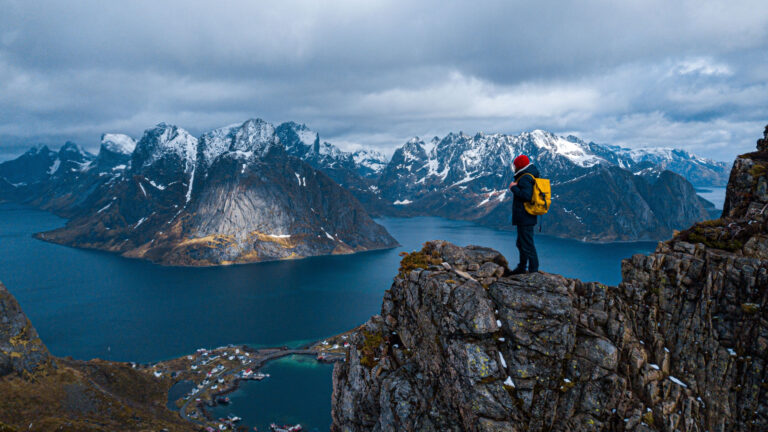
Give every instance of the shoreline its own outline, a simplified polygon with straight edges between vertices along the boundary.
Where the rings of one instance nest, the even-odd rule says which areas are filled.
[[[177,358],[140,367],[145,372],[154,374],[158,378],[170,374],[169,392],[178,382],[189,381],[193,384],[192,390],[175,400],[168,400],[167,404],[179,406],[177,413],[184,421],[204,427],[218,428],[224,425],[236,429],[237,425],[221,422],[208,411],[220,404],[217,399],[238,390],[242,381],[260,381],[270,377],[261,374],[260,370],[271,361],[295,355],[312,356],[314,361],[325,363],[345,362],[350,345],[347,341],[352,333],[357,332],[360,326],[351,330],[325,339],[306,343],[297,348],[283,347],[256,348],[246,345],[228,345],[209,350],[201,348],[194,353]]]

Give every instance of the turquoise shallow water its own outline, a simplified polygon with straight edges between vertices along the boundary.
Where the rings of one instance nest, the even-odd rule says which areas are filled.
[[[216,418],[235,414],[243,418],[243,423],[249,427],[258,426],[260,431],[267,431],[270,423],[275,422],[279,424],[302,424],[306,430],[328,431],[330,426],[331,395],[332,389],[331,375],[333,366],[329,364],[318,363],[312,358],[296,356],[275,360],[262,368],[262,372],[270,374],[270,378],[260,381],[249,381],[241,383],[240,389],[230,394],[231,405],[215,407],[210,413]]]
[[[259,346],[295,345],[345,331],[380,311],[381,299],[397,270],[401,252],[419,249],[426,240],[445,239],[461,245],[476,244],[497,248],[513,263],[517,262],[514,233],[494,230],[469,223],[436,218],[386,219],[379,220],[401,244],[400,248],[343,256],[320,257],[294,261],[212,268],[164,267],[141,261],[125,259],[110,253],[75,249],[36,240],[31,234],[63,225],[63,220],[48,213],[13,205],[0,205],[0,278],[15,295],[53,354],[83,359],[98,358],[122,361],[152,362],[184,355],[198,348],[244,343]],[[621,258],[653,250],[655,242],[592,244],[538,235],[537,240],[542,270],[609,284],[619,283]],[[330,367],[309,368],[290,360],[275,365],[274,382],[289,383],[268,389],[275,401],[294,400],[293,404],[263,405],[282,408],[304,424],[326,430],[330,420]],[[248,394],[263,396],[259,389],[268,388],[266,382],[248,384]],[[296,391],[291,376],[306,373],[305,386]],[[236,414],[247,417],[238,407],[248,406],[244,400],[231,405]],[[260,422],[265,416],[252,418]]]

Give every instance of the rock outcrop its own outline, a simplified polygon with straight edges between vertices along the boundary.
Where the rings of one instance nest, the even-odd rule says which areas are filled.
[[[652,255],[637,255],[622,262],[623,281],[617,287],[579,281],[545,273],[509,277],[505,259],[497,251],[474,246],[463,248],[442,241],[428,242],[422,250],[403,257],[400,272],[384,298],[381,315],[373,316],[353,338],[347,361],[334,367],[333,431],[652,431],[729,431],[768,430],[768,217],[768,130],[756,152],[740,156],[733,165],[722,219],[696,224],[660,245]]]
[[[50,356],[47,349],[40,339],[37,333],[15,299],[8,291],[2,283],[0,283],[0,377],[12,374],[23,376],[35,373],[38,369],[52,364]]]

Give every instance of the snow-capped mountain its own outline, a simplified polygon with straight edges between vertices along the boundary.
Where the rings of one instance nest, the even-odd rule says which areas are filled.
[[[107,180],[107,178],[99,178],[86,172],[95,162],[95,156],[73,143],[67,142],[56,152],[52,151],[45,146],[32,149],[17,159],[0,164],[0,178],[4,178],[14,185],[14,189],[5,191],[6,198],[24,202],[48,210],[74,209],[82,200],[88,191],[92,191],[99,183]],[[0,201],[5,197],[0,196]]]
[[[104,171],[83,169],[83,176],[92,171],[91,178],[108,178],[95,185],[84,201],[64,228],[40,234],[41,239],[70,245],[108,250],[165,264],[188,265],[210,265],[292,258],[326,254],[345,253],[395,246],[396,242],[383,227],[373,222],[357,200],[327,176],[300,159],[287,153],[271,124],[259,119],[253,119],[240,124],[214,130],[197,139],[181,128],[162,123],[146,131],[136,145],[127,168],[114,169],[111,176],[104,176]],[[103,143],[102,150],[111,152],[108,143]]]
[[[730,164],[700,157],[681,149],[663,148],[649,148],[629,149],[616,146],[610,146],[606,145],[605,148],[617,156],[619,165],[631,169],[634,165],[646,162],[677,173],[687,178],[694,186],[707,187],[721,187],[727,184],[730,172]]]
[[[255,175],[247,184],[259,184],[271,170],[262,162],[283,163],[284,178],[303,188],[305,180],[316,177],[299,167],[289,167],[279,160],[295,159],[324,174],[355,196],[369,214],[398,216],[431,215],[470,220],[503,228],[510,228],[511,197],[506,188],[513,178],[511,163],[518,154],[527,154],[553,183],[555,204],[545,219],[550,234],[590,240],[626,240],[663,237],[673,229],[707,217],[708,204],[697,197],[687,180],[665,173],[666,169],[709,185],[717,184],[719,177],[728,177],[725,165],[676,150],[662,149],[633,150],[587,142],[573,136],[561,137],[539,129],[517,135],[452,133],[425,141],[416,137],[397,149],[390,160],[369,148],[348,153],[327,142],[305,125],[289,121],[275,127],[262,120],[254,119],[209,131],[197,139],[181,128],[162,123],[146,131],[138,143],[126,135],[104,133],[99,154],[95,159],[72,144],[65,145],[58,153],[43,147],[32,149],[16,160],[0,164],[0,199],[11,197],[70,216],[89,213],[103,197],[113,199],[116,184],[124,188],[125,199],[147,201],[122,210],[122,218],[142,230],[153,228],[153,218],[179,214],[179,220],[198,211],[195,224],[185,234],[214,235],[200,227],[222,226],[217,222],[204,222],[201,215],[212,221],[225,213],[233,225],[246,230],[254,227],[244,223],[246,215],[230,206],[247,207],[256,214],[253,205],[224,199],[235,196],[212,183],[243,191],[242,179]],[[284,232],[290,227],[269,226],[268,232]],[[281,200],[260,198],[263,206]],[[319,201],[308,208],[317,213]],[[214,189],[222,196],[206,195]],[[99,202],[99,211],[109,203]],[[286,182],[276,177],[276,185]],[[615,203],[633,203],[626,207]],[[356,242],[347,237],[348,245]]]
[[[12,185],[24,186],[47,180],[54,171],[58,170],[58,156],[57,152],[52,151],[46,146],[38,146],[32,148],[16,159],[7,161],[0,163],[0,177]]]
[[[330,168],[337,169],[341,168],[355,170],[355,162],[351,154],[344,152],[334,145],[327,142],[321,141],[318,133],[308,129],[306,125],[293,122],[286,122],[277,127],[276,132],[287,153],[303,160],[318,168]]]
[[[132,164],[131,168],[133,172],[140,172],[145,169],[155,166],[166,171],[162,174],[174,175],[179,171],[192,174],[196,166],[198,140],[185,130],[172,125],[161,123],[151,129],[146,130],[142,138],[137,144],[132,156]]]
[[[441,139],[433,138],[428,144],[417,137],[410,140],[395,152],[389,164],[383,172],[378,185],[384,197],[392,201],[416,201],[426,194],[452,188],[470,189],[476,193],[492,191],[504,192],[513,175],[511,165],[517,155],[526,154],[548,173],[555,182],[567,180],[582,174],[589,168],[599,164],[609,164],[608,160],[596,154],[575,139],[558,137],[548,132],[536,130],[516,135],[492,134],[488,135],[481,133],[471,136],[461,133],[452,133]]]
[[[107,172],[113,170],[124,170],[130,162],[132,154],[136,146],[136,141],[132,138],[123,134],[103,134],[98,155],[89,168],[90,169],[95,169],[99,172]]]
[[[361,149],[352,153],[352,157],[356,165],[358,174],[366,178],[375,178],[387,167],[388,160],[384,154],[375,150],[367,149]]]
[[[667,172],[660,166],[649,161],[636,161],[608,147],[582,141],[575,137],[560,137],[546,131],[537,130],[516,135],[451,133],[443,138],[433,138],[428,144],[418,138],[411,139],[396,151],[376,184],[377,191],[389,205],[368,209],[376,213],[400,215],[431,215],[470,220],[502,228],[511,228],[511,196],[506,189],[513,178],[512,161],[520,154],[527,154],[546,177],[552,180],[554,197],[552,210],[544,219],[550,234],[589,240],[624,240],[664,237],[674,229],[708,217],[707,203],[699,199],[690,183],[678,175]],[[569,207],[561,206],[566,201]]]
[[[388,162],[386,157],[380,152],[370,149],[362,149],[351,153],[343,151],[336,146],[326,141],[321,141],[319,134],[309,129],[306,125],[293,122],[286,122],[276,127],[276,133],[287,153],[303,160],[316,168],[326,171],[332,177],[336,177],[332,174],[332,170],[344,170],[353,172],[364,178],[376,178],[385,168]]]
[[[287,153],[300,159],[326,174],[337,183],[352,193],[365,207],[372,214],[378,215],[387,213],[386,207],[390,205],[378,194],[376,183],[381,172],[386,166],[386,158],[379,153],[371,150],[363,150],[353,153],[343,151],[334,145],[321,140],[319,134],[311,130],[305,125],[287,121],[276,128],[276,133]]]

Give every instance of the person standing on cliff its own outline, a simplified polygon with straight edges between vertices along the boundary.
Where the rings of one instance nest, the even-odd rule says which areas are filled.
[[[517,267],[513,270],[512,274],[538,273],[539,263],[534,241],[534,227],[537,223],[537,216],[528,213],[523,205],[532,200],[535,180],[540,174],[536,166],[532,164],[527,155],[520,155],[514,159],[513,165],[514,173],[514,181],[510,184],[509,189],[513,194],[513,206],[512,223],[517,229],[517,238],[516,245],[519,251],[520,261]]]

